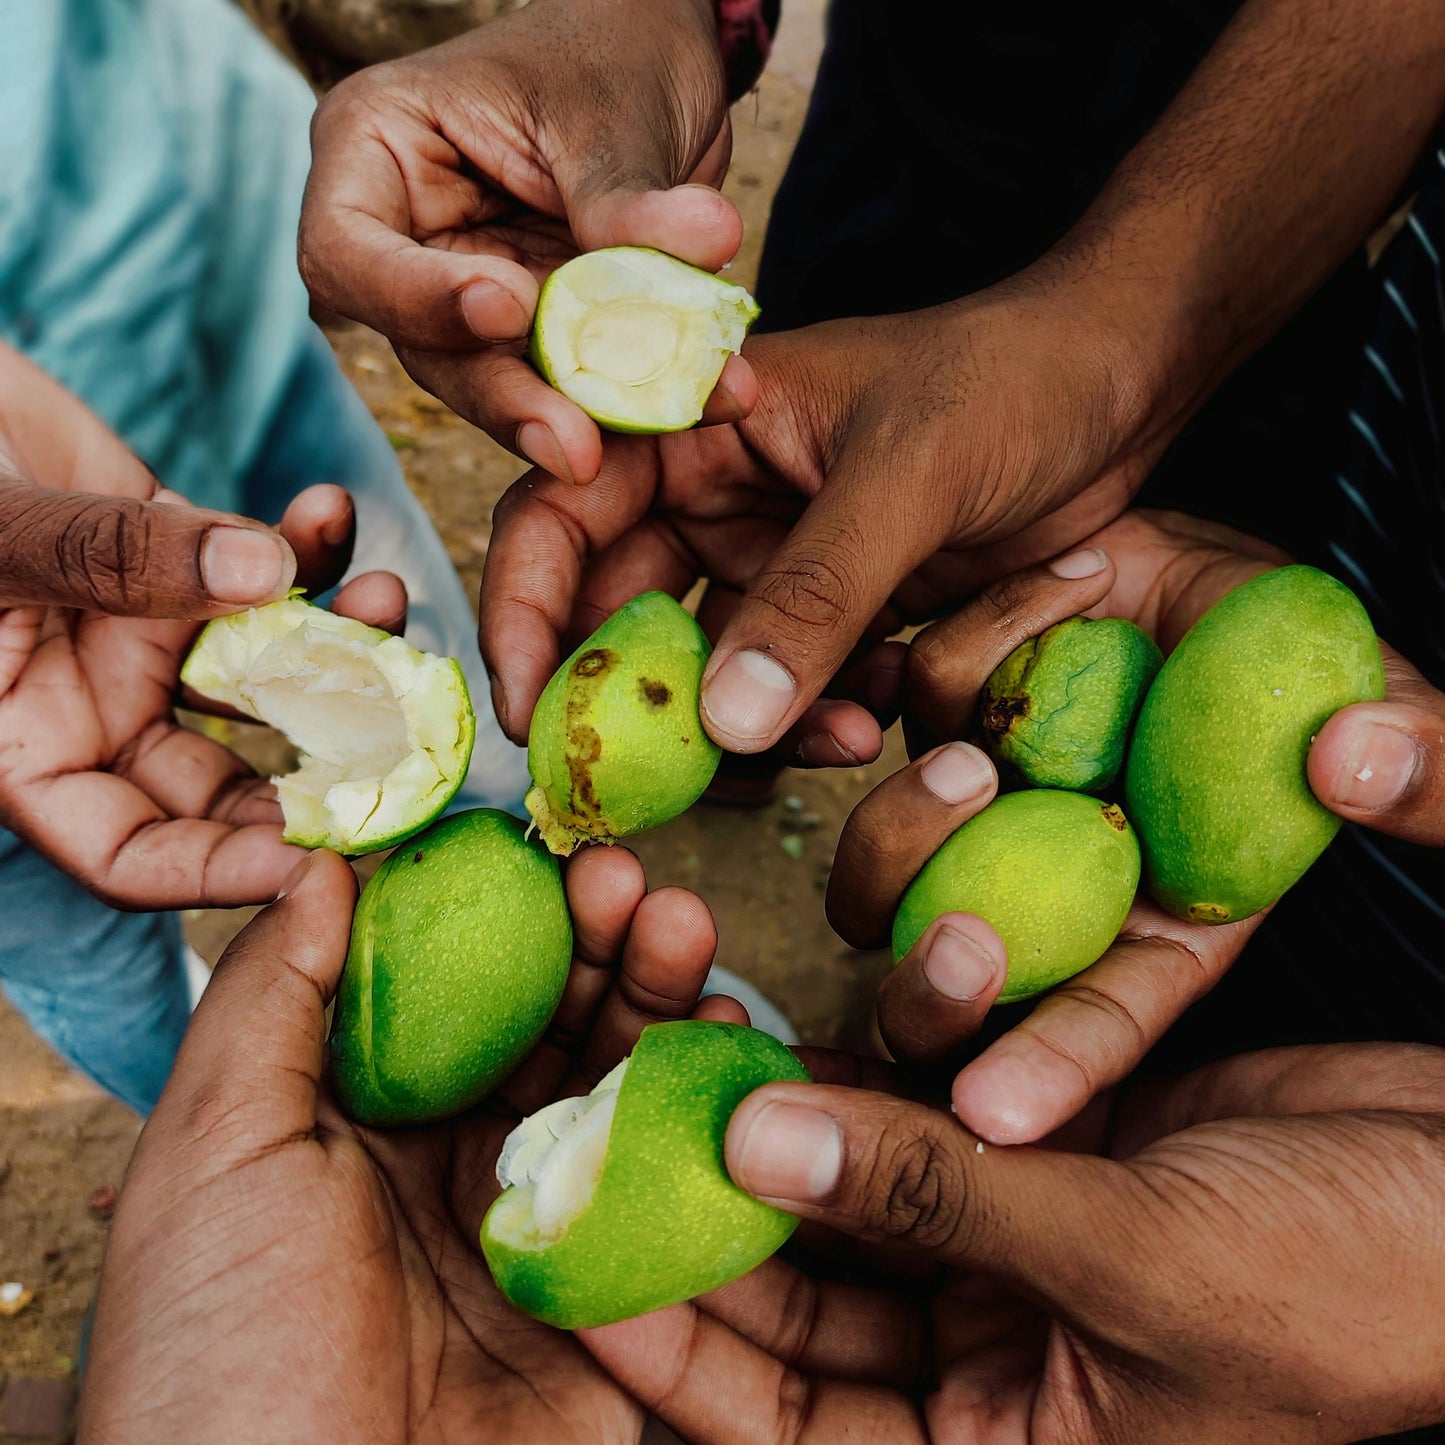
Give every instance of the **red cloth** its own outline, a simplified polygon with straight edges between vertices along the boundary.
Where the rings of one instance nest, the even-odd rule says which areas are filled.
[[[779,0],[716,0],[719,43],[728,79],[729,97],[734,100],[748,92],[757,82],[770,52],[779,10]]]

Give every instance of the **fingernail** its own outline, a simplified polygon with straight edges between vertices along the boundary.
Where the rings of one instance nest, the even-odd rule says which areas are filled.
[[[282,597],[294,578],[295,564],[289,548],[278,535],[269,531],[217,524],[208,530],[202,544],[200,567],[203,584],[211,598],[221,603],[258,605]]]
[[[961,741],[947,744],[922,764],[920,778],[929,791],[945,804],[957,805],[979,794],[992,781],[993,769],[985,754],[980,749]]]
[[[793,679],[783,667],[762,652],[747,649],[731,656],[705,686],[702,696],[701,710],[709,731],[718,742],[758,745],[741,751],[750,751],[767,744],[779,730],[795,699],[796,689]]]
[[[946,998],[961,1002],[971,1002],[981,996],[992,982],[995,966],[993,958],[981,945],[961,931],[951,926],[945,925],[938,928],[929,946],[923,962],[923,973],[935,990]]]
[[[531,317],[527,309],[512,292],[490,280],[481,280],[468,285],[460,294],[460,306],[462,315],[469,329],[483,341],[518,339],[526,336],[531,326]]]
[[[1050,570],[1058,577],[1069,580],[1076,580],[1096,575],[1104,569],[1108,561],[1106,553],[1097,548],[1083,548],[1056,559],[1049,564]]]
[[[1413,736],[1391,726],[1361,720],[1355,727],[1355,735],[1346,754],[1346,760],[1335,780],[1335,801],[1352,808],[1368,811],[1381,811],[1396,803],[1406,791],[1421,761],[1418,747]]]
[[[575,484],[575,479],[568,465],[563,451],[554,434],[545,424],[536,421],[523,424],[517,434],[517,447],[534,463],[545,471],[569,483]]]
[[[309,853],[298,862],[288,875],[276,897],[278,902],[299,889],[308,873],[315,859],[315,853]]]
[[[751,1193],[781,1200],[814,1201],[824,1198],[836,1183],[842,1165],[842,1138],[834,1119],[816,1110],[802,1105],[778,1103],[766,1105],[751,1122],[741,1143],[734,1178]]]

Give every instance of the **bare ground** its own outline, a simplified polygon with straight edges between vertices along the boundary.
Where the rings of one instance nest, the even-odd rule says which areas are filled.
[[[887,967],[884,956],[850,951],[829,931],[821,901],[839,828],[855,801],[899,759],[896,740],[882,763],[852,774],[797,773],[785,778],[777,803],[756,812],[703,806],[637,842],[652,885],[681,884],[701,893],[715,912],[721,935],[719,960],[755,982],[784,1007],[808,1042],[859,1043],[869,1035],[873,989]],[[88,1205],[97,1187],[119,1185],[138,1130],[136,1117],[60,1063],[0,1001],[0,1281],[16,1280],[35,1291],[35,1301],[13,1318],[0,1317],[0,1377],[66,1376],[72,1369],[84,1313],[92,1297],[106,1229]],[[347,370],[396,446],[411,483],[431,512],[469,589],[475,594],[489,537],[491,507],[519,470],[517,461],[408,381],[381,337],[350,325],[332,333]],[[800,126],[821,45],[822,0],[789,3],[777,51],[758,91],[735,107],[735,154],[728,189],[747,221],[747,239],[734,274],[749,283],[755,273],[770,201]],[[187,929],[196,947],[212,963],[250,912],[191,915]],[[239,744],[264,766],[276,749],[254,729],[236,728]]]

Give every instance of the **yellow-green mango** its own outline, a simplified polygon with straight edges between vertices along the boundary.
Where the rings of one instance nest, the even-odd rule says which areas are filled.
[[[1349,704],[1384,697],[1381,650],[1366,611],[1350,589],[1320,570],[1292,565],[1262,574],[1227,594],[1196,623],[1169,656],[1146,697],[1128,754],[1125,804],[1141,838],[1147,887],[1157,901],[1175,915],[1205,924],[1242,920],[1270,905],[1298,880],[1335,835],[1341,821],[1316,800],[1307,783],[1306,762],[1311,743],[1329,716]]]
[[[525,803],[550,851],[567,856],[582,841],[608,842],[657,826],[686,810],[705,791],[716,770],[721,751],[703,729],[698,709],[701,678],[711,649],[695,620],[669,595],[653,591],[629,601],[606,621],[559,667],[538,700],[530,727],[528,761],[534,785]]]
[[[573,934],[558,863],[542,847],[526,839],[521,821],[495,810],[475,809],[440,820],[393,853],[365,886],[354,915],[349,952],[338,992],[330,1044],[333,1076],[339,1099],[350,1116],[369,1125],[412,1124],[456,1114],[475,1105],[529,1053],[556,1011],[570,968]]]
[[[727,1173],[723,1151],[727,1126],[738,1105],[755,1089],[771,1082],[808,1081],[806,1070],[780,1042],[756,1029],[711,1021],[684,1020],[645,1027],[629,1059],[586,1098],[551,1106],[533,1130],[544,1147],[555,1141],[575,1150],[568,1158],[569,1176],[561,1181],[546,1177],[548,1164],[528,1142],[504,1147],[499,1174],[537,1175],[510,1186],[494,1201],[481,1226],[481,1247],[498,1288],[518,1309],[558,1327],[572,1329],[613,1323],[717,1289],[760,1264],[788,1239],[799,1220],[739,1190]],[[554,1199],[565,1190],[568,1207],[543,1223],[537,1218],[543,1189]],[[573,1129],[587,1130],[597,1120],[606,1127],[579,1143]],[[530,1168],[521,1164],[522,1149],[531,1149]]]
[[[1096,962],[1115,940],[1134,898],[1140,875],[1139,846],[1120,808],[1081,793],[1040,788],[1001,796],[955,831],[926,864],[905,893],[895,917],[892,940],[895,962],[901,960],[930,924],[943,913],[959,911],[981,916],[996,930],[1009,951],[1008,972],[998,1003],[1016,1002],[1052,987]]]

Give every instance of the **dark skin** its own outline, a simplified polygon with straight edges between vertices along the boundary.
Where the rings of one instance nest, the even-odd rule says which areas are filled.
[[[228,748],[178,723],[175,713],[180,668],[203,621],[282,597],[293,583],[323,590],[338,581],[350,557],[355,515],[346,492],[335,486],[312,487],[295,498],[275,532],[249,519],[196,509],[163,488],[123,443],[74,397],[8,348],[0,347],[0,821],[98,896],[120,908],[152,909],[243,905],[271,900],[304,852],[283,843],[275,789]],[[373,573],[355,579],[338,593],[335,610],[388,630],[400,630],[405,618],[405,590],[391,574]]]
[[[165,1093],[146,1127],[127,1175],[107,1250],[88,1368],[80,1439],[93,1445],[177,1440],[438,1441],[481,1437],[568,1442],[633,1442],[641,1433],[642,1411],[570,1336],[516,1314],[493,1287],[477,1243],[481,1217],[498,1190],[493,1169],[503,1140],[518,1119],[563,1093],[585,1092],[631,1048],[643,1025],[692,1014],[717,938],[702,902],[677,888],[648,894],[640,865],[624,848],[587,850],[567,866],[568,901],[576,923],[575,959],[561,1006],[542,1042],[492,1098],[463,1118],[419,1129],[361,1129],[341,1115],[325,1077],[325,1014],[345,957],[356,884],[349,869],[334,854],[316,853],[292,876],[284,897],[243,931],[222,961],[197,1011]],[[739,1021],[746,1017],[731,1000],[712,1000],[698,1014]]]

